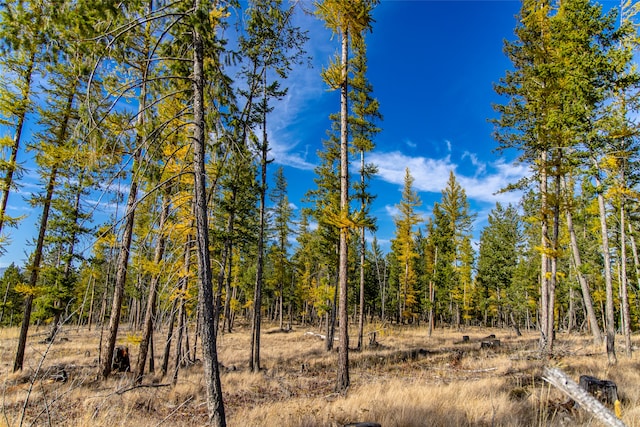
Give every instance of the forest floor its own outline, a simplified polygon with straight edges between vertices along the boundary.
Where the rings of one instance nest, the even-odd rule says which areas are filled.
[[[590,336],[557,334],[554,359],[541,359],[537,353],[538,334],[533,332],[517,337],[512,330],[467,328],[460,330],[436,329],[430,338],[425,327],[368,325],[368,331],[377,330],[377,346],[349,352],[351,388],[345,395],[335,393],[337,353],[324,351],[325,344],[312,327],[295,326],[289,333],[264,325],[261,348],[262,372],[251,374],[247,368],[250,351],[250,330],[240,326],[234,333],[220,334],[218,340],[221,377],[228,426],[340,426],[357,422],[375,422],[385,426],[545,426],[549,425],[598,426],[598,422],[542,379],[544,366],[559,367],[577,382],[580,374],[615,381],[622,406],[622,420],[629,426],[640,426],[640,357],[637,350],[631,358],[625,356],[618,337],[618,365],[609,368],[603,347],[594,347]],[[97,380],[100,330],[64,327],[52,345],[42,342],[49,331],[33,327],[28,341],[24,371],[11,373],[18,333],[16,328],[0,330],[0,375],[1,381],[0,426],[203,426],[208,420],[201,363],[197,362],[179,370],[177,384],[171,385],[171,375],[148,374],[139,388],[132,386],[132,373],[115,373],[106,381]],[[130,347],[132,366],[137,358],[139,336],[124,326],[118,344]],[[158,373],[164,346],[163,332],[155,333],[155,366]],[[494,333],[501,345],[481,350],[481,339]],[[63,369],[67,376],[66,381],[59,381]],[[463,335],[469,336],[468,342],[462,342]],[[634,346],[640,340],[634,336]]]

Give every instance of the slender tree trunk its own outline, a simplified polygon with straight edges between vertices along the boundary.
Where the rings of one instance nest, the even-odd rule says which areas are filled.
[[[334,295],[330,310],[327,314],[327,339],[325,348],[327,352],[332,351],[333,349],[335,333],[336,314],[338,295],[338,285],[337,282],[334,288]]]
[[[349,347],[348,320],[347,306],[348,302],[348,237],[349,229],[343,225],[340,230],[339,253],[339,344],[336,391],[343,393],[347,390],[350,384],[349,371],[349,360],[348,351]],[[349,185],[348,108],[348,43],[349,37],[347,29],[343,29],[341,63],[342,67],[341,100],[340,163],[340,209],[341,215],[345,216],[349,214],[349,199],[348,195]]]
[[[429,281],[429,300],[430,302],[429,317],[428,321],[429,325],[428,332],[428,336],[431,337],[433,332],[434,326],[434,316],[435,294],[435,285],[433,279]],[[432,276],[435,278],[436,273],[437,269],[438,255],[438,248],[436,245],[434,252],[435,252],[434,257],[434,263]]]
[[[17,157],[20,145],[22,132],[24,127],[27,111],[27,106],[31,92],[32,77],[36,54],[34,49],[30,56],[27,67],[22,77],[24,81],[23,97],[21,101],[26,105],[20,111],[12,143],[10,161],[5,175],[2,181],[2,194],[0,204],[0,233],[2,232],[6,215],[6,210],[9,195],[13,181],[13,177],[17,164]]]
[[[112,362],[119,325],[122,302],[124,294],[131,243],[133,234],[135,211],[137,196],[138,179],[135,175],[135,170],[140,160],[141,154],[141,148],[136,151],[129,194],[128,196],[125,217],[124,229],[121,244],[117,261],[116,273],[113,298],[106,346],[103,352],[103,357],[101,369],[102,378],[107,378],[111,372],[112,368]]]
[[[180,368],[182,364],[183,356],[183,352],[182,345],[186,327],[185,324],[186,323],[185,318],[185,303],[182,297],[181,300],[178,316],[178,334],[176,342],[175,357],[175,362],[174,371],[172,379],[172,383],[174,386],[177,382],[178,374]]]
[[[160,277],[160,273],[154,273],[151,278],[148,295],[142,334],[142,339],[140,343],[138,357],[135,370],[135,380],[138,384],[141,382],[144,374],[145,364],[149,347],[152,341],[153,329],[153,321],[157,297],[157,290]],[[166,239],[164,227],[169,214],[170,202],[169,190],[165,190],[163,198],[162,208],[158,226],[158,236],[155,249],[153,265],[159,266],[163,258],[165,249]]]
[[[552,251],[552,256],[550,257],[551,271],[549,279],[548,302],[547,312],[548,316],[547,327],[547,334],[548,338],[547,345],[547,353],[552,355],[555,337],[555,306],[557,279],[558,249],[560,221],[560,192],[561,178],[558,171],[556,171],[554,191],[555,193],[555,200],[553,203],[553,216],[552,239],[551,243]]]
[[[177,303],[178,299],[177,298],[173,300],[172,305],[167,337],[164,351],[163,356],[161,368],[161,374],[163,378],[168,370],[168,364],[170,355],[170,351],[173,338],[174,327],[175,323],[177,307]]]
[[[154,333],[150,334],[149,343],[149,373],[154,373],[155,371],[155,364],[154,345],[153,334]]]
[[[38,236],[32,262],[30,268],[29,286],[31,290],[36,288],[44,246],[44,242],[53,194],[56,183],[58,169],[55,165],[50,172],[40,223]],[[26,297],[22,323],[19,337],[17,350],[14,362],[13,372],[23,369],[24,356],[34,295],[31,291]]]
[[[260,372],[260,333],[261,327],[262,293],[263,272],[264,258],[264,245],[266,221],[266,214],[265,197],[267,189],[267,155],[268,151],[266,113],[266,108],[263,108],[263,138],[261,146],[261,176],[260,191],[259,232],[257,246],[257,265],[254,292],[254,305],[252,329],[251,356],[249,367],[252,372]],[[266,89],[266,80],[265,82],[265,91]]]
[[[628,295],[627,266],[626,257],[626,225],[624,196],[621,196],[620,217],[620,257],[621,261],[620,284],[620,298],[623,332],[625,339],[625,352],[628,358],[632,356],[631,331]]]
[[[606,319],[606,349],[609,365],[617,365],[617,357],[615,351],[615,319],[614,310],[613,287],[613,282],[611,270],[610,250],[608,236],[608,229],[606,221],[606,212],[604,196],[600,190],[597,196],[600,219],[602,245],[604,264],[606,303],[605,313]],[[601,185],[599,176],[596,175],[595,179],[597,189]]]
[[[363,347],[364,319],[364,307],[365,299],[364,295],[365,291],[365,252],[366,250],[365,229],[363,226],[361,229],[360,273],[360,290],[359,307],[358,340],[358,345],[357,347],[358,351],[362,351]],[[364,171],[364,160],[363,153],[361,151],[362,171]],[[364,212],[364,205],[363,210]]]
[[[541,288],[540,321],[540,352],[548,355],[550,351],[549,344],[550,337],[548,336],[549,328],[548,324],[549,316],[549,279],[548,275],[549,271],[548,250],[549,252],[548,225],[548,215],[547,211],[549,207],[548,202],[547,175],[546,171],[547,163],[547,153],[544,151],[540,153],[541,158],[540,165],[540,186],[541,208],[541,270],[540,276]]]
[[[637,287],[640,291],[640,260],[638,255],[638,251],[634,231],[630,222],[627,223],[630,237],[629,239],[631,244],[632,252],[634,260],[634,265],[637,283]]]
[[[71,279],[73,257],[75,253],[75,245],[77,234],[77,227],[80,216],[80,206],[82,190],[82,186],[84,181],[84,172],[81,172],[78,181],[78,185],[75,197],[73,210],[71,216],[71,221],[74,226],[69,237],[69,245],[66,253],[64,257],[64,262],[63,283],[70,283]],[[51,332],[47,340],[51,343],[55,338],[56,334],[61,326],[60,321],[61,316],[65,309],[66,301],[58,300],[54,303],[58,306],[55,309]],[[72,93],[69,97],[67,106],[69,113],[73,105],[73,100],[75,96],[75,86]],[[63,124],[66,128],[67,123]]]
[[[205,384],[210,425],[217,427],[226,427],[226,419],[222,394],[216,344],[216,329],[218,313],[218,307],[214,305],[211,265],[209,249],[209,232],[207,212],[206,175],[205,167],[206,159],[205,140],[204,99],[204,42],[198,26],[192,26],[193,40],[193,100],[194,122],[193,144],[194,160],[193,160],[195,184],[194,188],[198,269],[199,301],[199,308],[202,318],[201,327]],[[200,0],[194,0],[194,10],[207,16],[206,11],[202,10]]]
[[[576,268],[576,272],[581,289],[584,307],[586,311],[590,329],[592,333],[595,346],[602,344],[602,335],[597,320],[596,314],[594,310],[589,285],[585,277],[582,273],[582,263],[572,218],[572,211],[571,207],[568,207],[566,213],[567,226],[569,234],[571,251]],[[564,181],[565,191],[568,191],[566,176]]]

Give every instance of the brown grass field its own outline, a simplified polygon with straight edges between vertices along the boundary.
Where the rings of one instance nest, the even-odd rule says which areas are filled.
[[[554,360],[541,360],[537,354],[538,334],[532,332],[518,338],[511,330],[469,328],[461,330],[437,329],[430,338],[423,327],[384,327],[369,325],[368,330],[379,329],[377,347],[350,353],[351,386],[346,395],[334,394],[337,354],[324,352],[324,341],[308,332],[312,328],[298,327],[287,333],[265,327],[261,347],[262,373],[252,374],[248,370],[250,330],[240,327],[236,332],[218,336],[219,358],[223,365],[221,377],[228,426],[339,426],[356,422],[376,422],[386,427],[431,426],[595,426],[602,425],[584,411],[569,404],[569,399],[541,379],[544,366],[558,366],[576,381],[583,374],[616,381],[622,405],[622,419],[629,426],[640,426],[640,366],[637,353],[631,358],[626,357],[618,339],[618,366],[608,367],[603,348],[592,346],[590,336],[558,334]],[[65,327],[51,346],[40,342],[48,331],[33,327],[27,347],[24,372],[11,374],[18,333],[17,329],[0,330],[0,375],[2,379],[0,426],[201,426],[208,423],[201,366],[197,363],[180,370],[177,384],[173,387],[169,378],[148,374],[141,387],[132,387],[132,373],[116,373],[107,381],[97,381],[99,331]],[[138,337],[124,326],[118,345],[127,345],[132,352],[131,363],[135,363]],[[498,349],[480,349],[479,339],[493,333],[502,343]],[[164,332],[155,334],[156,369],[160,366]],[[69,375],[65,383],[53,378],[62,366]],[[469,343],[460,343],[463,334],[470,337]]]

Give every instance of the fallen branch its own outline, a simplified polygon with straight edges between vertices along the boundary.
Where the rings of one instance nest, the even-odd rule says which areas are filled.
[[[576,402],[583,408],[589,412],[606,425],[612,427],[626,427],[623,421],[618,418],[605,406],[593,396],[583,389],[558,368],[545,368],[544,371],[543,379],[560,390]]]
[[[317,337],[323,340],[326,340],[326,336],[324,335],[309,331],[304,334],[306,337],[307,335]]]
[[[169,414],[154,427],[157,427],[161,425],[166,421],[182,407],[192,400],[194,396],[190,396],[182,403],[178,406]]]
[[[481,369],[469,370],[463,370],[460,372],[471,373],[483,373],[495,371],[499,368],[497,367],[494,367],[490,368]]]
[[[153,388],[166,387],[172,385],[168,383],[164,383],[162,384],[141,384],[135,385],[120,389],[115,392],[115,394],[120,395],[121,395],[129,391],[140,388]]]

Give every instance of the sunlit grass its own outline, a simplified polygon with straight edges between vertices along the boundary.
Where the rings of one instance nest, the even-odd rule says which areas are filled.
[[[619,365],[608,367],[603,348],[593,346],[589,336],[559,334],[554,360],[540,360],[537,350],[538,336],[534,331],[517,338],[512,331],[469,328],[462,331],[437,328],[429,338],[426,328],[377,326],[378,347],[350,352],[351,386],[345,396],[334,393],[336,352],[326,352],[324,340],[306,332],[321,332],[307,327],[298,327],[288,333],[266,325],[263,330],[261,346],[262,372],[252,373],[247,369],[250,352],[250,332],[245,328],[218,337],[221,378],[228,424],[232,426],[340,426],[348,423],[370,421],[386,426],[495,426],[598,425],[590,416],[568,404],[568,399],[541,379],[544,365],[558,366],[576,380],[584,374],[616,381],[622,402],[623,420],[629,425],[640,425],[640,362],[635,355],[630,359],[618,352]],[[18,425],[28,395],[23,425],[102,426],[107,427],[141,425],[201,426],[208,420],[202,367],[199,362],[179,370],[177,384],[172,385],[173,360],[169,367],[170,374],[163,379],[158,372],[146,376],[141,387],[132,387],[132,374],[115,373],[106,381],[98,380],[98,346],[101,331],[65,327],[52,346],[42,341],[48,332],[46,328],[34,329],[28,342],[24,371],[11,373],[18,330],[0,330],[0,387],[2,391],[1,425]],[[125,329],[117,345],[129,345],[133,365],[137,356],[137,345],[128,338],[138,334]],[[480,350],[480,338],[494,333],[503,345],[493,350]],[[155,334],[155,366],[159,371],[166,332]],[[55,381],[55,371],[64,368],[70,377],[65,383]],[[463,334],[470,336],[470,343],[461,343]]]

